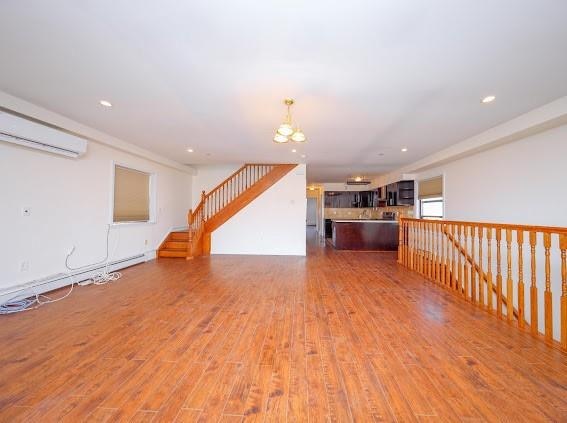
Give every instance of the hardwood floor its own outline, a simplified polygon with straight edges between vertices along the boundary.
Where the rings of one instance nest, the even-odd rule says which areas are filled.
[[[396,264],[395,253],[338,252],[318,245],[310,234],[308,257],[211,256],[188,261],[166,259],[133,267],[115,285],[79,287],[68,299],[30,312],[0,318],[0,421],[137,421],[279,421],[491,421],[567,421],[567,356],[499,321]]]

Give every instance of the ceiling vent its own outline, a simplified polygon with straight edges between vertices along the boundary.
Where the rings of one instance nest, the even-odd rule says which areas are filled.
[[[69,157],[76,158],[86,153],[87,149],[87,140],[52,127],[0,111],[0,141],[6,142]]]
[[[351,178],[347,179],[346,184],[349,185],[358,185],[356,186],[364,185],[368,185],[372,182],[370,180],[363,178],[358,177],[354,178]]]

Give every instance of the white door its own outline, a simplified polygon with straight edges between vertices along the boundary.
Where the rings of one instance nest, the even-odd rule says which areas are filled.
[[[306,225],[309,226],[315,226],[317,221],[317,199],[315,198],[307,198],[307,210]]]

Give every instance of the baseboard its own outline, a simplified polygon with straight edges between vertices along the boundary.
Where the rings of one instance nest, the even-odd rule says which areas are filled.
[[[0,291],[0,305],[10,300],[27,298],[36,294],[40,294],[71,285],[74,281],[75,283],[84,281],[89,279],[106,267],[105,263],[68,273],[60,273],[44,278],[35,280]],[[137,255],[110,262],[108,266],[109,271],[117,271],[150,260],[152,250],[143,254]],[[153,255],[155,259],[155,249]]]

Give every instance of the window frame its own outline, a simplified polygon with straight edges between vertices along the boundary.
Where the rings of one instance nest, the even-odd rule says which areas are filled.
[[[427,198],[419,199],[419,212],[420,218],[426,219],[430,219],[443,220],[444,218],[444,197],[435,197],[431,198]],[[428,215],[424,215],[423,212],[423,204],[426,203],[441,203],[441,216]]]
[[[147,169],[126,163],[115,161],[111,161],[111,170],[109,200],[110,207],[109,208],[109,224],[113,226],[134,225],[146,225],[155,224],[157,221],[157,198],[156,194],[157,184],[157,174]],[[114,222],[114,199],[115,189],[116,167],[120,167],[139,172],[149,175],[149,220],[131,221],[126,221]]]

